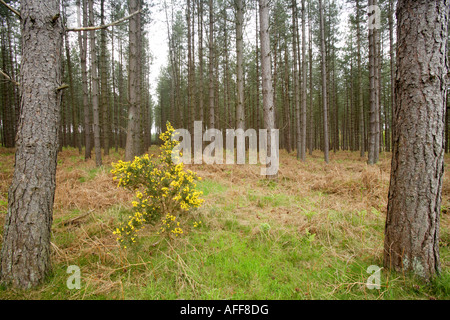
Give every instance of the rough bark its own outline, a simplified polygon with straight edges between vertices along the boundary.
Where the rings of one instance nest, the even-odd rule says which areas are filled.
[[[439,222],[444,165],[444,133],[448,64],[446,57],[450,0],[399,0],[397,10],[397,50],[396,103],[394,111],[394,137],[391,176],[385,233],[384,254],[384,266],[400,272],[411,272],[425,279],[429,279],[439,271]]]
[[[0,273],[2,282],[20,288],[29,288],[39,285],[49,273],[51,269],[50,256],[50,244],[58,144],[58,130],[60,119],[61,91],[56,89],[62,85],[62,66],[63,28],[59,16],[59,1],[54,0],[38,1],[23,0],[21,6],[22,48],[23,52],[21,70],[21,112],[18,129],[15,169],[8,197],[8,210],[4,229]]]

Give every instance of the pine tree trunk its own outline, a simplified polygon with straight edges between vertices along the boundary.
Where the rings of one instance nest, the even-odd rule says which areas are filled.
[[[390,57],[390,74],[391,90],[390,94],[391,98],[390,105],[390,112],[386,116],[390,119],[388,124],[389,130],[389,136],[387,140],[389,143],[387,151],[391,151],[392,139],[392,129],[393,111],[395,104],[395,59],[394,36],[394,23],[393,18],[394,4],[394,0],[389,0],[389,35]]]
[[[236,61],[237,83],[237,95],[236,118],[236,128],[245,130],[245,123],[244,100],[244,85],[243,62],[243,54],[244,56],[243,47],[243,25],[244,21],[243,16],[243,0],[236,0]],[[244,146],[237,145],[238,150]],[[238,144],[240,144],[242,140],[238,139]]]
[[[283,96],[283,109],[284,125],[286,126],[285,131],[284,138],[285,140],[286,150],[289,154],[291,151],[291,132],[290,109],[289,86],[289,67],[288,52],[287,43],[285,43],[284,50],[284,67]]]
[[[87,62],[87,31],[83,31],[78,33],[78,37],[80,53],[80,58],[82,81],[83,101],[84,123],[85,149],[85,160],[91,159],[91,151],[92,147],[91,140],[91,128],[90,119],[89,96],[88,81]],[[82,0],[83,23],[83,27],[87,27],[88,23],[88,11],[87,0]],[[81,25],[81,13],[80,2],[78,2],[78,24]]]
[[[188,59],[188,102],[189,100],[188,107],[189,111],[188,112],[189,119],[188,126],[190,132],[194,132],[195,110],[195,102],[194,85],[195,79],[194,62],[193,51],[194,53],[193,42],[193,38],[194,38],[191,25],[191,17],[195,16],[191,13],[191,1],[187,0],[187,11],[186,15],[187,23]],[[194,150],[193,145],[194,142],[192,138],[192,146],[191,150]]]
[[[369,69],[370,91],[370,106],[369,119],[370,123],[369,128],[370,129],[369,136],[368,161],[368,164],[372,165],[378,162],[379,158],[379,117],[378,113],[379,108],[378,101],[378,67],[377,32],[376,28],[369,29]],[[377,0],[369,0],[369,6],[377,5]],[[373,17],[369,17],[370,19],[374,19]]]
[[[275,128],[275,112],[273,98],[273,89],[272,82],[271,61],[270,42],[269,27],[269,7],[268,0],[259,0],[260,35],[261,47],[261,63],[262,85],[264,120],[264,128],[268,130],[267,135],[268,139],[267,144],[267,153],[268,157],[272,157],[272,144],[276,142],[271,139],[271,133]],[[271,175],[267,174],[265,178],[276,179],[278,175],[276,174]]]
[[[324,161],[329,164],[329,145],[328,122],[328,116],[327,93],[327,81],[326,62],[325,39],[325,32],[324,17],[322,0],[319,0],[320,19],[321,41],[322,68],[322,87],[323,121],[323,141]]]
[[[364,130],[364,104],[363,97],[362,78],[362,74],[361,51],[361,37],[360,14],[360,4],[359,0],[356,0],[357,15],[357,44],[358,58],[357,56],[358,62],[358,87],[357,85],[359,98],[358,100],[359,104],[359,143],[360,155],[362,159],[365,155],[365,150],[366,148]]]
[[[140,117],[139,113],[141,88],[140,84],[141,80],[139,69],[140,59],[140,53],[139,55],[140,48],[139,41],[140,37],[139,34],[141,30],[140,21],[140,13],[130,18],[129,27],[129,86],[128,90],[129,94],[128,124],[126,142],[125,157],[125,161],[132,161],[135,157],[139,155],[140,121]],[[129,12],[136,12],[139,8],[139,0],[129,0]]]
[[[114,131],[113,129],[114,135],[114,142],[115,152],[118,152],[119,144],[120,130],[119,125],[119,112],[120,108],[118,104],[116,92],[116,87],[115,64],[115,45],[114,30],[114,26],[111,31],[111,38],[112,36],[111,42],[112,46],[111,51],[112,58],[111,56],[112,63],[111,64],[112,82],[113,104],[113,122],[112,120]]]
[[[3,101],[3,120],[4,118],[3,127],[3,132],[5,144],[4,144],[6,148],[13,148],[15,145],[14,114],[14,104],[13,100],[11,96],[11,89],[12,83],[5,81],[2,86]],[[7,70],[7,63],[8,59],[7,55],[6,40],[3,33],[1,38],[2,56],[2,66],[3,70]]]
[[[446,59],[450,0],[399,0],[397,8],[397,54],[396,101],[394,113],[394,139],[391,175],[385,233],[384,254],[384,266],[400,272],[411,272],[427,280],[439,272],[439,225],[444,164],[444,132],[447,85],[446,81],[448,66]]]
[[[91,68],[92,102],[93,115],[94,137],[95,163],[98,168],[102,165],[101,140],[100,131],[100,123],[99,100],[99,87],[98,66],[96,48],[95,44],[96,40],[95,31],[90,31],[90,48]],[[94,27],[94,17],[93,0],[89,0],[89,25]]]
[[[261,128],[260,104],[260,76],[259,55],[259,34],[258,29],[259,21],[258,17],[259,17],[258,11],[255,18],[256,24],[255,49],[256,51],[256,122],[257,124],[255,129],[258,130]]]
[[[199,105],[199,120],[203,122],[203,128],[204,126],[204,120],[205,122],[204,113],[204,86],[203,73],[204,69],[203,48],[203,4],[202,0],[198,0],[198,45],[199,67],[199,77],[198,81],[199,85],[199,99],[198,97]],[[227,64],[226,67],[227,70]]]
[[[102,131],[103,141],[104,155],[109,155],[110,143],[110,123],[109,114],[110,116],[109,100],[108,93],[109,95],[107,73],[106,42],[106,30],[102,28],[100,36],[100,56],[101,88],[101,105],[103,121]],[[105,25],[105,19],[104,6],[105,0],[101,0],[101,25]]]
[[[81,155],[81,145],[78,138],[78,122],[75,101],[74,85],[73,78],[72,65],[70,53],[70,49],[69,42],[67,34],[66,33],[64,37],[66,54],[67,63],[67,67],[69,82],[70,104],[71,108],[72,124],[71,126],[73,131],[72,140],[72,146],[79,149]],[[64,22],[66,24],[66,16],[63,10]]]
[[[306,11],[305,0],[302,0],[302,85],[301,83],[302,90],[301,113],[301,150],[300,157],[302,161],[306,161],[306,156],[307,126],[307,74],[306,51]]]
[[[309,96],[310,120],[309,118],[310,124],[309,147],[309,154],[311,155],[313,154],[314,146],[314,136],[315,130],[314,121],[314,117],[313,94],[313,64],[312,41],[312,36],[311,25],[308,29],[309,37],[309,46],[308,50],[309,56]],[[309,20],[311,20],[311,16],[310,7],[308,7],[308,16]]]
[[[212,0],[209,0],[209,63],[209,104],[209,128],[211,129],[215,128],[215,124],[214,101],[215,101],[214,94],[214,76],[213,72],[214,68],[214,40],[213,36],[214,28],[214,15],[213,11],[214,9]]]
[[[294,96],[295,124],[297,159],[301,159],[301,152],[302,148],[301,143],[301,129],[300,106],[299,79],[298,65],[299,59],[299,55],[297,43],[297,34],[298,32],[296,20],[297,20],[297,4],[296,0],[292,0],[291,4],[292,8],[292,26],[293,30],[292,35],[293,62],[293,76]]]
[[[63,43],[63,28],[59,16],[59,0],[36,1],[23,0],[21,4],[22,43],[21,78],[22,91],[20,123],[18,128],[15,170],[8,197],[8,210],[4,229],[1,262],[1,282],[25,289],[39,285],[50,272],[50,244],[56,172],[61,99],[61,91],[56,89],[61,86],[62,78],[61,62]]]

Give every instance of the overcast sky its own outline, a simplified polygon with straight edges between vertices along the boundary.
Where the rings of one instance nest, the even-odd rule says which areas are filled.
[[[167,25],[165,14],[161,9],[161,5],[156,4],[152,9],[152,22],[146,27],[149,35],[150,49],[154,58],[150,76],[152,88],[152,94],[154,96],[160,69],[167,64],[168,54]],[[248,19],[244,29],[244,43],[249,43],[254,44],[256,31],[255,10],[249,10],[246,15]],[[340,30],[344,33],[346,28],[349,14],[349,5],[345,3],[345,1],[340,0],[339,2],[343,3],[343,8],[342,13],[340,16]],[[341,43],[337,45],[338,47],[344,45],[345,37],[341,37]],[[197,40],[197,34],[195,34],[196,42]],[[195,27],[197,29],[197,21]],[[157,99],[155,95],[153,99]]]
[[[149,49],[153,56],[153,63],[151,67],[150,77],[151,83],[151,92],[155,103],[157,98],[156,93],[157,80],[159,76],[161,68],[167,64],[168,56],[167,24],[165,14],[162,8],[163,0],[157,0],[151,10],[151,22],[145,27],[148,32],[149,44]],[[255,18],[256,10],[248,10],[246,14],[247,22],[244,28],[244,43],[250,43],[253,45],[255,42],[256,27]],[[348,5],[342,0],[338,0],[345,5],[340,16],[341,27],[341,31],[345,31],[348,19],[349,10]],[[77,27],[77,22],[76,7],[72,6],[69,10],[68,14],[70,18],[68,22],[69,27]],[[74,32],[71,36],[71,40],[72,46],[78,46],[77,37]],[[341,42],[338,46],[343,45],[346,37],[342,37]],[[180,7],[180,3],[174,0],[173,0],[177,7]],[[197,31],[195,31],[195,41],[197,41]],[[230,50],[234,51],[233,42]],[[195,24],[195,29],[197,29],[197,21]],[[166,0],[169,4],[171,0]]]

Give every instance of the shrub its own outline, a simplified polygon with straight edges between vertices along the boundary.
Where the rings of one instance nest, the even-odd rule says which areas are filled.
[[[134,161],[130,162],[119,161],[112,164],[113,168],[111,172],[114,176],[114,180],[118,181],[118,187],[129,189],[135,193],[135,199],[132,203],[133,207],[133,213],[123,225],[115,230],[114,234],[118,236],[117,240],[126,247],[126,243],[132,243],[136,241],[137,232],[146,224],[154,225],[161,223],[159,234],[167,234],[171,236],[178,236],[183,234],[183,230],[180,224],[179,217],[193,209],[201,206],[204,200],[200,198],[202,192],[197,190],[195,181],[202,179],[190,170],[185,170],[183,162],[177,163],[177,156],[172,157],[173,150],[180,143],[171,139],[175,130],[168,121],[167,131],[161,134],[160,138],[163,143],[160,148],[160,153],[158,157],[146,154],[140,157],[135,157]]]

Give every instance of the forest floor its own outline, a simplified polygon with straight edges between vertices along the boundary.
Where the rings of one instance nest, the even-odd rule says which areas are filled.
[[[262,178],[259,165],[198,165],[189,167],[204,179],[196,184],[204,194],[205,204],[187,217],[185,223],[202,220],[201,228],[188,227],[182,237],[171,239],[156,234],[157,227],[149,227],[141,231],[136,245],[125,249],[119,246],[113,232],[132,211],[133,194],[117,187],[110,172],[112,163],[123,158],[123,150],[103,158],[104,167],[96,168],[94,160],[85,161],[76,149],[64,149],[59,155],[52,235],[52,254],[53,272],[42,286],[30,291],[0,288],[0,299],[252,299],[256,300],[301,299],[450,299],[450,173],[446,170],[443,191],[440,250],[442,270],[441,277],[427,284],[407,275],[381,270],[381,288],[370,290],[366,285],[370,274],[366,272],[370,265],[382,266],[384,228],[390,173],[390,153],[383,153],[377,166],[368,166],[358,153],[345,152],[331,153],[331,162],[326,166],[319,151],[302,163],[294,155],[281,151],[279,179],[271,182]],[[0,149],[0,246],[7,207],[7,191],[12,178],[14,159],[13,150]],[[67,289],[68,276],[67,267],[77,265],[81,271],[81,289]],[[158,152],[158,147],[152,147],[149,152]],[[446,158],[446,169],[450,163],[450,158]]]

